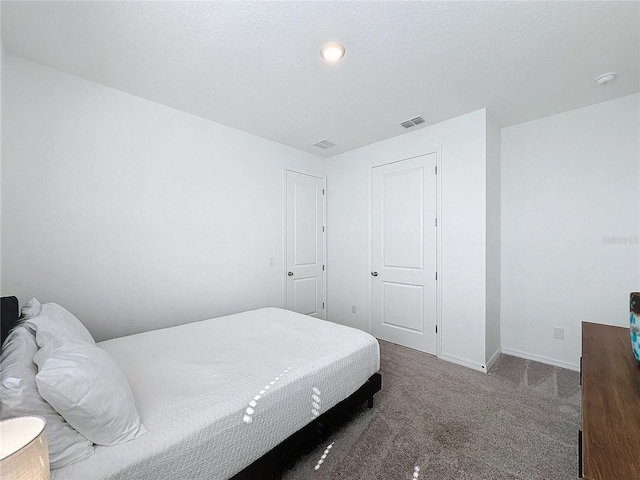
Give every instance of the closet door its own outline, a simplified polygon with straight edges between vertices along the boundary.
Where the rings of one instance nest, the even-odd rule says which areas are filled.
[[[373,333],[375,337],[432,354],[436,353],[436,166],[437,155],[434,153],[372,168],[372,273],[372,317]]]

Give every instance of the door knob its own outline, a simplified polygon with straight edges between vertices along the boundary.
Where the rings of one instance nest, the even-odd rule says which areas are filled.
[[[292,276],[295,274],[291,271],[289,271],[288,274],[288,276]]]
[[[373,271],[372,270],[371,275],[375,277],[378,276],[378,272],[377,271]]]

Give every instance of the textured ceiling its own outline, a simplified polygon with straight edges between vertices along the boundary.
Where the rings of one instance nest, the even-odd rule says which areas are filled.
[[[2,2],[2,41],[7,52],[172,107],[321,156],[330,156],[423,127],[400,128],[400,121],[422,114],[428,125],[485,107],[503,127],[640,91],[640,2],[257,2]],[[341,41],[346,47],[346,57],[338,64],[326,64],[318,53],[326,41]],[[595,86],[594,77],[609,71],[620,72],[617,81],[605,88]],[[325,151],[311,144],[323,139],[338,144]]]

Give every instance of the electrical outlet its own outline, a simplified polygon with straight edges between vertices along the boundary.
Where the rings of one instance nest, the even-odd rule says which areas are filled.
[[[553,330],[554,338],[559,339],[564,339],[564,328],[562,327],[554,327]]]
[[[356,314],[356,306],[355,304],[351,306],[351,310],[352,314]]]

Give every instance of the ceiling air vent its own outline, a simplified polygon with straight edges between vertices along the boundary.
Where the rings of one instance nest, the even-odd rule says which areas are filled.
[[[421,124],[426,122],[425,121],[421,116],[417,116],[417,117],[402,122],[399,124],[405,128],[410,128],[416,125],[417,125]]]
[[[313,144],[313,145],[323,149],[327,149],[336,145],[336,144],[333,143],[327,140],[322,140],[318,142]]]

